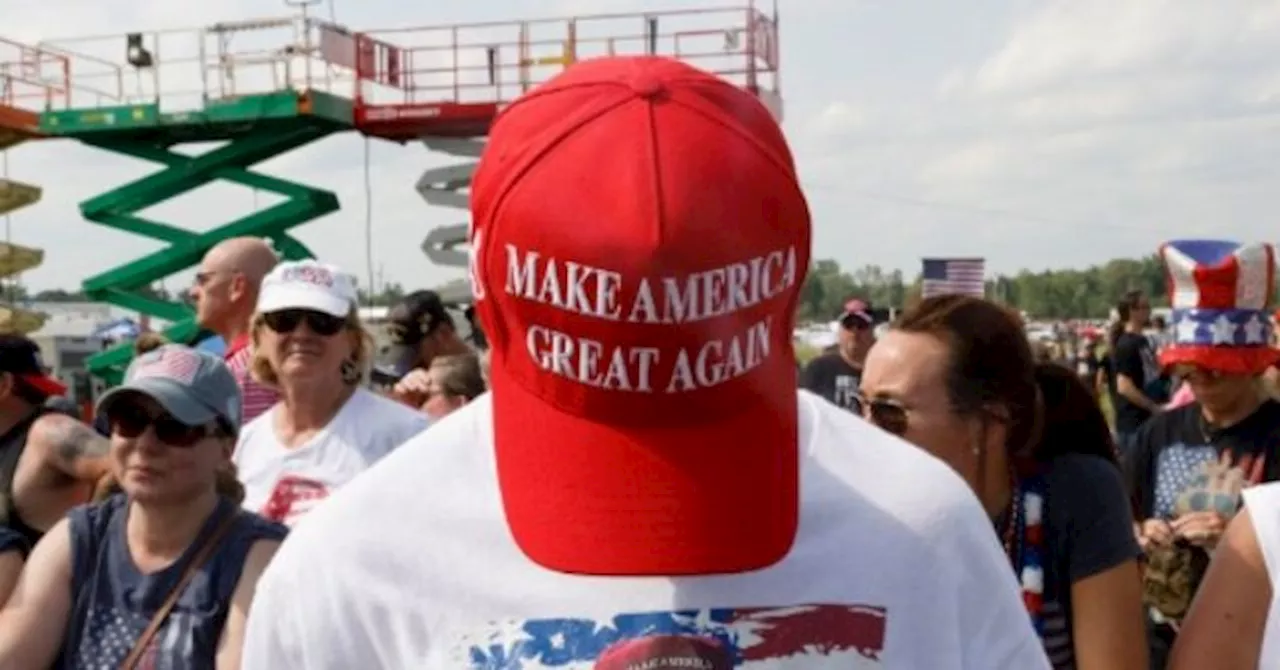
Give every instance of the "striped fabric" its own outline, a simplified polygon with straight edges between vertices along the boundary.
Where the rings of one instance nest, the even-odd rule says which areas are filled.
[[[1045,602],[1042,613],[1044,626],[1043,631],[1043,640],[1047,655],[1054,670],[1072,670],[1076,669],[1073,641],[1068,614],[1060,603],[1055,600]]]
[[[252,354],[251,349],[247,346],[234,347],[229,351],[225,360],[241,388],[243,396],[242,403],[242,425],[246,424],[273,406],[279,399],[278,393],[272,388],[259,383],[253,379],[249,371]]]

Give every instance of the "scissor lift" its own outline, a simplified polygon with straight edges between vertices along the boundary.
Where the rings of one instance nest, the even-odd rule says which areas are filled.
[[[664,11],[367,31],[359,36],[354,121],[362,134],[399,142],[421,140],[429,150],[463,161],[425,171],[415,186],[429,205],[466,210],[473,171],[491,123],[504,105],[580,60],[607,55],[646,54],[672,56],[717,74],[753,92],[781,119],[777,12],[765,13],[752,1],[739,7]],[[436,227],[422,244],[430,260],[443,265],[466,266],[467,222]]]
[[[336,194],[254,171],[256,164],[352,127],[352,106],[347,94],[354,82],[350,60],[355,38],[340,26],[301,16],[223,23],[195,29],[52,41],[46,47],[78,55],[71,73],[71,108],[42,114],[38,130],[51,136],[70,138],[97,149],[159,164],[162,169],[81,203],[80,212],[89,221],[166,243],[166,248],[84,280],[82,289],[91,298],[174,323],[165,333],[174,340],[188,340],[198,332],[188,304],[152,298],[139,290],[196,264],[213,245],[238,235],[268,238],[285,259],[312,257],[311,251],[287,232],[296,226],[340,209]],[[201,233],[142,215],[143,210],[219,180],[282,196],[279,202]],[[89,372],[115,384],[132,355],[131,345],[126,343],[88,359]],[[182,144],[222,142],[217,148],[196,155],[177,150]]]
[[[472,173],[490,126],[502,106],[581,59],[612,54],[654,54],[681,58],[755,92],[780,119],[777,14],[760,11],[751,3],[730,9],[685,10],[353,32],[338,25],[301,16],[222,23],[202,28],[99,37],[47,40],[38,49],[60,63],[64,77],[60,104],[44,103],[39,116],[0,103],[0,142],[44,136],[71,138],[91,147],[159,164],[160,170],[81,203],[82,216],[93,222],[167,243],[164,249],[85,280],[82,288],[92,298],[175,323],[165,334],[186,341],[198,331],[186,304],[152,298],[140,289],[197,264],[210,247],[230,237],[249,235],[272,239],[284,258],[311,257],[310,251],[287,233],[291,228],[339,209],[336,194],[252,171],[255,164],[346,129],[397,142],[421,140],[430,150],[466,161],[424,172],[416,186],[429,204],[465,210]],[[201,233],[142,215],[146,209],[220,179],[284,197],[282,201]],[[467,222],[433,230],[423,246],[436,263],[466,265]],[[129,343],[89,358],[89,371],[110,384],[118,381],[132,354]],[[174,149],[181,144],[224,142],[220,147],[195,156]]]
[[[67,75],[69,66],[65,57],[44,51],[37,47],[0,38],[0,154],[41,136],[39,129],[39,112],[65,104],[68,86]],[[10,279],[20,273],[41,265],[44,255],[43,250],[6,242],[0,242],[0,279]],[[0,217],[6,217],[20,209],[36,204],[42,198],[42,189],[36,185],[0,177]],[[41,329],[47,318],[46,314],[21,308],[11,302],[0,306],[0,333],[29,333]]]

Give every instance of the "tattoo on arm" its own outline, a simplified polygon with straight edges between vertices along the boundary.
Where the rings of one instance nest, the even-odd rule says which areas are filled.
[[[58,459],[66,464],[73,464],[82,458],[100,458],[106,456],[110,448],[110,442],[91,428],[73,419],[58,420],[49,427],[48,437],[55,448]]]

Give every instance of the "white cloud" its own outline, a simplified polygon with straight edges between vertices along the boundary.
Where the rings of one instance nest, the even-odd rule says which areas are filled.
[[[978,69],[973,80],[980,90],[992,92],[1033,88],[1086,77],[1141,73],[1157,68],[1223,64],[1275,51],[1274,31],[1280,24],[1280,15],[1274,3],[1254,0],[1218,0],[1214,2],[1186,2],[1182,0],[1132,0],[1116,3],[1105,0],[1050,0],[1017,25],[1010,40]]]

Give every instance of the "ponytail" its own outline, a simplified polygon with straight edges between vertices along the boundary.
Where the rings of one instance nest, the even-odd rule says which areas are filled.
[[[1113,349],[1118,339],[1124,332],[1128,325],[1134,307],[1142,302],[1143,294],[1140,290],[1130,290],[1125,293],[1115,307],[1118,318],[1116,322],[1111,325],[1109,332],[1109,342]]]
[[[1114,351],[1117,342],[1119,338],[1124,332],[1127,326],[1128,310],[1117,307],[1117,313],[1119,317],[1116,321],[1111,324],[1108,333],[1108,342],[1112,351]]]

